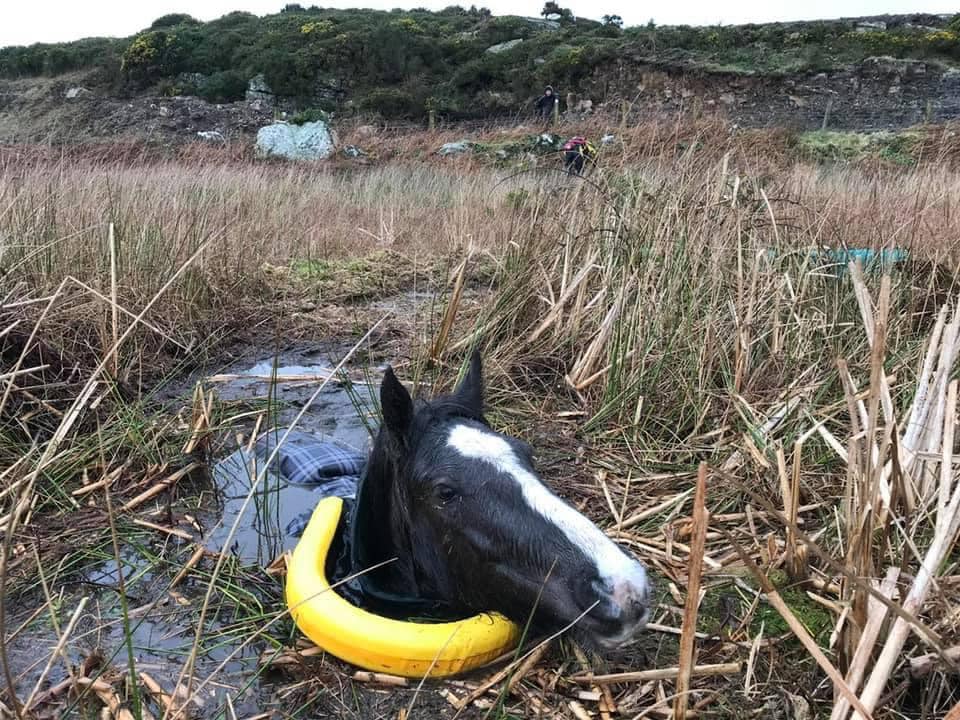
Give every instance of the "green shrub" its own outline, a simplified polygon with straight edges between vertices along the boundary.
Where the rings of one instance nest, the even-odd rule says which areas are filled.
[[[546,61],[540,68],[538,73],[543,83],[556,83],[573,88],[592,73],[599,66],[617,58],[617,49],[609,40],[598,39],[592,43],[580,46],[558,46],[547,56]]]
[[[422,117],[425,113],[425,102],[417,99],[408,92],[394,88],[379,88],[370,92],[360,100],[359,104],[361,109],[366,112],[378,114],[384,117],[407,118]]]
[[[247,80],[244,75],[236,71],[215,72],[207,78],[198,89],[198,94],[209,102],[222,103],[234,102],[244,99],[247,86]]]
[[[312,122],[329,122],[330,116],[325,110],[317,108],[309,108],[294,115],[290,120],[291,124],[301,125]]]
[[[197,25],[202,23],[188,14],[182,13],[173,13],[162,16],[158,18],[151,24],[150,29],[152,30],[168,28],[180,25],[190,24]]]

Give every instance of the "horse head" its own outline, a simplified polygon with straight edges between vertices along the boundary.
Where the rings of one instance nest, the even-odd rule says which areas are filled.
[[[615,647],[633,638],[643,628],[649,615],[651,589],[644,566],[604,534],[595,524],[549,489],[535,471],[532,450],[524,441],[493,431],[484,416],[482,368],[479,353],[473,354],[468,372],[454,393],[416,404],[389,367],[380,387],[382,424],[373,448],[357,503],[368,520],[363,561],[371,565],[395,558],[382,575],[395,591],[438,600],[464,613],[498,611],[522,625],[532,616],[538,629],[551,632],[572,625],[576,636],[598,647]]]

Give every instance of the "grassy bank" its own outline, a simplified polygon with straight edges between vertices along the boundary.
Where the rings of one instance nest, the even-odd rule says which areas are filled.
[[[270,406],[212,402],[205,393],[178,414],[161,392],[164,383],[246,344],[273,350],[301,339],[356,341],[383,315],[382,300],[416,289],[437,298],[387,319],[359,365],[390,361],[428,388],[448,386],[473,342],[484,348],[495,424],[532,442],[548,481],[653,566],[663,591],[654,632],[636,649],[597,660],[561,644],[498,700],[481,694],[470,713],[515,716],[540,706],[574,717],[573,702],[600,712],[600,698],[627,716],[666,716],[674,681],[610,680],[603,690],[582,686],[580,671],[615,672],[675,665],[689,575],[693,484],[699,462],[709,463],[707,506],[713,514],[706,537],[698,664],[742,662],[744,670],[729,677],[695,679],[690,705],[723,718],[769,713],[804,702],[825,713],[835,701],[823,660],[847,672],[871,609],[870,580],[898,567],[900,609],[935,538],[950,528],[947,502],[956,479],[943,431],[955,355],[924,362],[929,350],[951,342],[951,315],[939,323],[941,307],[955,308],[960,175],[947,163],[911,166],[813,164],[766,152],[783,144],[777,135],[708,133],[700,126],[631,129],[633,141],[604,149],[601,164],[583,180],[562,177],[547,158],[535,165],[494,165],[477,158],[385,161],[372,167],[320,169],[206,158],[5,162],[0,167],[0,217],[6,297],[0,312],[6,392],[2,404],[0,515],[7,530],[4,605],[37,608],[31,629],[55,617],[60,636],[76,605],[77,563],[134,551],[150,557],[151,573],[130,579],[130,595],[177,599],[177,578],[194,551],[192,541],[145,529],[142,520],[186,531],[208,492],[198,464]],[[269,707],[363,718],[379,702],[335,660],[303,653],[282,613],[277,575],[215,556],[198,559],[182,603],[183,623],[211,653],[223,635],[239,634],[267,653]],[[897,659],[874,717],[939,717],[959,701],[955,677],[931,660],[921,676],[906,661],[955,646],[956,556],[952,535],[935,565],[939,590],[905,612],[908,623],[923,623]],[[137,673],[132,630],[115,638],[98,670],[117,699],[133,702],[120,677]],[[821,250],[840,247],[905,250],[905,261],[859,274]],[[400,687],[385,699],[392,717],[414,699],[413,718],[453,715],[442,696]],[[222,713],[244,690],[235,684],[208,699],[202,715]],[[762,589],[768,575],[787,605],[789,620]],[[203,667],[192,686],[219,678],[217,664]],[[799,638],[806,632],[825,654],[818,662]],[[144,503],[121,509],[144,490],[162,490]]]

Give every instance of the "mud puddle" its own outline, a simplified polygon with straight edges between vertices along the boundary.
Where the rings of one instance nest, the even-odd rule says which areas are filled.
[[[371,429],[376,421],[370,416],[371,398],[366,380],[348,381],[332,380],[313,398],[322,379],[333,376],[333,366],[325,364],[278,364],[266,359],[234,377],[225,373],[217,388],[218,397],[223,401],[272,397],[276,403],[271,414],[273,428],[268,431],[272,442],[278,443],[309,401],[309,406],[300,419],[291,437],[302,432],[366,455],[370,448]],[[287,529],[316,505],[326,488],[313,490],[292,484],[272,469],[263,468],[265,459],[245,448],[238,448],[213,467],[213,479],[222,503],[221,520],[208,536],[208,547],[220,551],[229,540],[228,550],[243,562],[264,565],[295,545],[297,539]],[[230,530],[243,512],[233,539],[229,538]],[[255,483],[251,502],[247,500]]]
[[[259,460],[232,439],[211,469],[210,483],[193,512],[203,533],[196,539],[212,552],[225,552],[229,558],[207,611],[194,671],[195,685],[215,673],[214,679],[198,694],[195,718],[221,717],[228,694],[237,716],[253,715],[273,705],[275,685],[262,674],[259,658],[269,644],[259,638],[247,643],[282,607],[281,581],[264,574],[263,568],[297,543],[289,527],[313,508],[323,492],[292,485],[275,472],[265,472],[251,496]],[[145,672],[169,692],[175,687],[192,649],[214,559],[207,559],[171,593],[167,587],[195,548],[185,539],[150,532],[121,538],[120,569],[109,551],[74,561],[74,567],[49,572],[71,578],[53,586],[55,612],[61,633],[81,601],[85,603],[63,657],[52,665],[39,694],[69,678],[68,665],[78,667],[85,659],[101,654],[105,664],[122,672],[128,669],[128,645],[132,645],[137,672]],[[223,369],[209,384],[222,402],[239,406],[236,423],[229,423],[230,435],[288,427],[335,366],[321,353],[310,349],[250,358]],[[370,444],[370,385],[333,379],[319,392],[297,425],[296,429],[365,454]],[[42,598],[25,608],[8,608],[8,631],[26,625],[7,647],[21,702],[30,695],[59,640],[47,610],[31,619]],[[65,695],[50,698],[41,710],[50,716],[83,717],[85,710],[70,707]],[[351,376],[379,382],[379,369],[353,370]],[[121,568],[129,616],[129,631],[124,625],[120,591]],[[242,411],[246,405],[267,409],[270,421],[255,425],[259,411]],[[189,402],[188,386],[184,384],[181,405]],[[163,598],[149,612],[145,608],[159,596]]]

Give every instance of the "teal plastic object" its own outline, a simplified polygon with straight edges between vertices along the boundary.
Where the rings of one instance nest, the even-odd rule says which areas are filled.
[[[859,261],[866,271],[872,271],[884,266],[890,266],[908,259],[909,253],[905,250],[898,248],[884,249],[879,251],[867,248],[828,248],[811,250],[809,254],[812,263],[834,265],[836,274],[841,275],[848,272],[848,263]],[[767,257],[771,262],[778,254],[777,249],[767,249]]]
[[[907,259],[908,253],[904,250],[897,248],[880,250],[879,252],[872,249],[860,248],[833,248],[833,249],[814,251],[814,256],[821,259],[825,259],[846,265],[850,262],[858,260],[866,268],[877,262],[881,264],[893,264]]]

